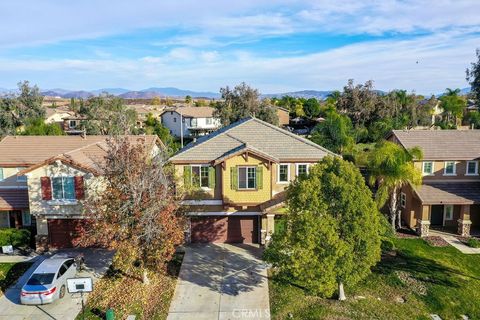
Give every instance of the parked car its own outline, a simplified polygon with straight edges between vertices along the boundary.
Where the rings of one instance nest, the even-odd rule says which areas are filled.
[[[63,298],[66,292],[66,279],[75,277],[76,273],[76,266],[73,258],[51,258],[45,260],[37,267],[21,290],[20,298],[21,304],[30,305],[35,305],[52,303],[55,300]]]

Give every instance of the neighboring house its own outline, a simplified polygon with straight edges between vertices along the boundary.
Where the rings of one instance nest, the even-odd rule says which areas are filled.
[[[279,121],[278,125],[281,127],[284,127],[289,125],[290,119],[289,110],[285,108],[279,107],[278,106],[276,110]]]
[[[171,158],[170,162],[174,164],[176,172],[188,193],[183,203],[190,221],[188,236],[191,242],[226,242],[265,243],[274,231],[275,215],[282,215],[285,196],[285,188],[299,175],[307,173],[310,167],[327,155],[335,154],[318,145],[278,127],[255,118],[246,118],[221,129],[188,145]]]
[[[136,111],[137,115],[137,117],[136,126],[139,128],[143,128],[144,124],[145,120],[146,121],[149,114],[152,114],[153,118],[160,119],[160,115],[162,114],[164,107],[164,106],[143,105],[135,104],[133,105],[128,105],[127,107]]]
[[[78,235],[76,231],[83,220],[83,200],[90,190],[98,185],[99,170],[98,165],[104,158],[108,146],[106,142],[107,136],[7,136],[0,143],[0,164],[9,177],[3,183],[9,183],[10,189],[0,189],[0,207],[2,202],[10,203],[12,208],[8,209],[10,216],[16,212],[15,224],[25,225],[29,221],[35,224],[37,233],[36,238],[37,249],[71,247],[74,239]],[[155,148],[161,144],[156,136],[128,136],[132,143],[143,141]],[[11,198],[14,191],[16,199]]]
[[[18,159],[14,158],[6,159],[3,154],[0,141],[0,228],[27,228],[31,229],[35,222],[29,212],[28,193],[27,185],[25,177],[17,176],[18,172],[24,169],[25,163]]]
[[[471,231],[477,233],[480,229],[480,182],[479,171],[480,149],[480,130],[394,130],[386,139],[399,144],[405,148],[419,147],[423,152],[423,160],[415,162],[415,166],[423,173],[423,183],[420,187],[405,186],[402,190],[400,197],[400,204],[402,212],[402,218],[409,227],[415,229],[420,236],[427,236],[431,228],[457,233],[463,236],[469,236]]]
[[[74,115],[76,114],[63,118],[63,125],[62,127],[64,132],[68,135],[79,135],[84,133],[85,132],[83,127],[82,124],[83,121],[86,121],[87,117],[80,115]]]
[[[48,124],[55,123],[63,127],[63,119],[75,115],[75,113],[65,108],[46,108],[46,112],[45,123]]]
[[[197,107],[184,106],[180,107],[177,107],[165,110],[161,115],[162,123],[164,126],[168,128],[173,136],[180,137],[183,131],[183,137],[194,137],[206,135],[218,129],[221,125],[220,119],[213,116],[215,109],[211,107]]]

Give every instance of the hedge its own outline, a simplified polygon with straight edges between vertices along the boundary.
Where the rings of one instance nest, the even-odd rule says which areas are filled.
[[[0,246],[13,245],[13,247],[17,247],[28,246],[30,242],[30,238],[31,234],[29,230],[25,229],[5,228],[0,228]]]

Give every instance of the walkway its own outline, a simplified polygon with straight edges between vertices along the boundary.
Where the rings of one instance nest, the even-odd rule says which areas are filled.
[[[261,259],[261,249],[252,245],[209,244],[205,245],[192,245],[187,247],[174,295],[169,310],[168,320],[209,319],[270,319],[270,315],[267,272],[266,266]]]
[[[468,246],[462,242],[456,237],[450,234],[444,232],[436,231],[430,231],[430,236],[438,236],[443,238],[444,240],[464,254],[480,254],[480,248],[473,248]]]

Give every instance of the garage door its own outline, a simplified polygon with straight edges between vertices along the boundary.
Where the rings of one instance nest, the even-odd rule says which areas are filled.
[[[209,216],[207,217],[191,217],[191,242],[198,242],[235,243],[258,243],[258,217],[256,216],[234,217],[236,216],[228,217]]]
[[[69,248],[74,246],[72,242],[78,235],[83,219],[52,219],[48,221],[49,245],[54,248]]]

